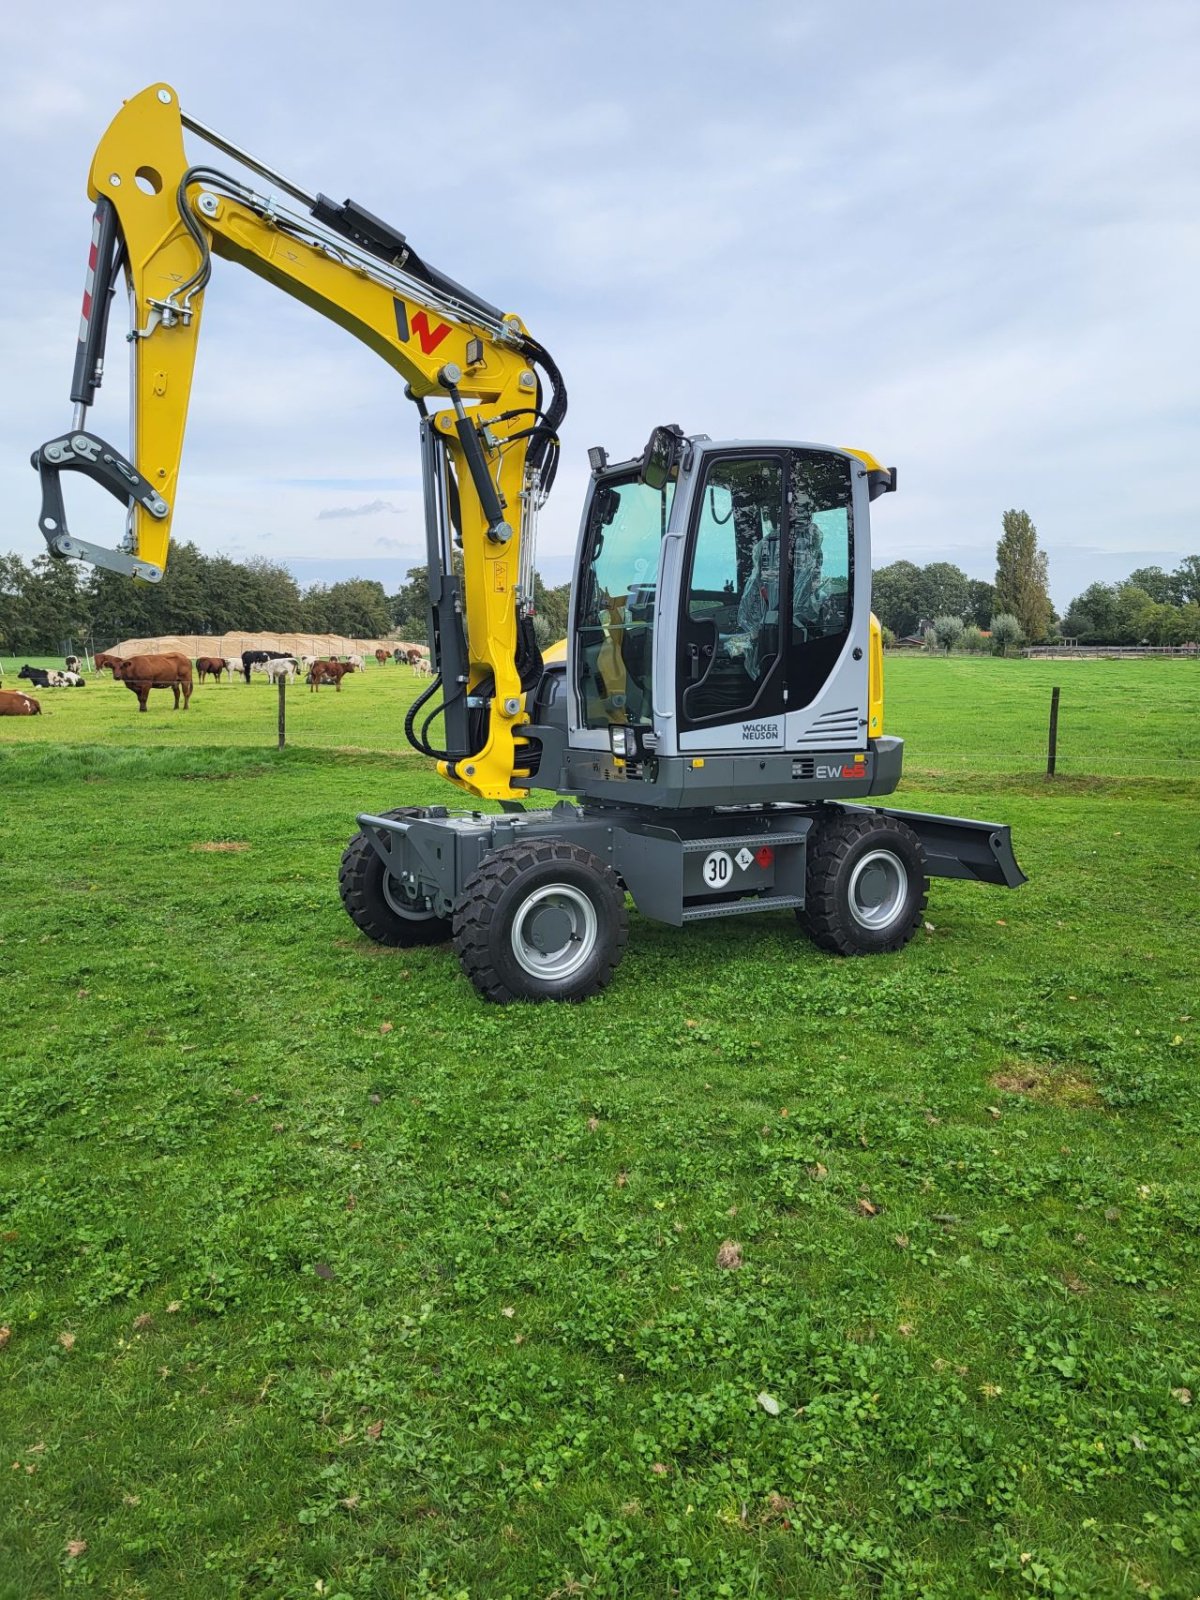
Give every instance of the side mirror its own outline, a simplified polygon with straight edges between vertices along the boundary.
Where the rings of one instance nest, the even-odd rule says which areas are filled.
[[[663,490],[678,462],[684,440],[681,428],[676,424],[655,427],[642,455],[639,473],[639,482],[657,491]]]

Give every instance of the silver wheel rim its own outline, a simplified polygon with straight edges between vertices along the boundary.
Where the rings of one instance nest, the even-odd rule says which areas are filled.
[[[876,931],[886,928],[899,916],[907,897],[909,882],[907,869],[899,857],[890,850],[876,849],[864,855],[854,868],[850,879],[848,896],[850,913],[858,925],[866,929]]]
[[[422,921],[432,919],[436,914],[429,906],[427,901],[414,899],[407,896],[391,874],[385,871],[383,875],[382,889],[385,901],[391,910],[398,916],[406,920]]]
[[[514,957],[524,972],[537,979],[561,980],[574,975],[590,961],[598,941],[598,921],[594,903],[584,891],[572,885],[559,883],[546,885],[530,893],[517,909],[512,925],[510,939]]]

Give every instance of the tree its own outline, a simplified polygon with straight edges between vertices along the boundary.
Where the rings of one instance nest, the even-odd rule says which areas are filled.
[[[999,647],[1001,656],[1007,656],[1009,648],[1017,645],[1024,639],[1020,623],[1017,617],[1010,613],[999,613],[991,619],[990,630],[994,644]]]
[[[1171,604],[1173,597],[1173,579],[1159,566],[1153,565],[1137,569],[1131,573],[1126,581],[1144,590],[1156,604]]]
[[[972,654],[984,653],[988,645],[988,641],[980,627],[974,623],[966,624],[959,642],[959,647],[966,652]]]
[[[376,581],[356,578],[329,585],[314,585],[306,593],[301,603],[301,620],[304,631],[335,633],[358,638],[376,638],[385,636],[392,628],[392,613],[390,604],[381,584]]]
[[[960,616],[953,614],[945,614],[935,618],[932,630],[936,646],[949,654],[964,632],[964,624]]]
[[[1065,636],[1078,639],[1084,643],[1115,642],[1117,622],[1116,590],[1111,586],[1098,582],[1092,584],[1070,604],[1062,621],[1062,631]]]
[[[970,619],[981,629],[987,629],[989,623],[996,610],[995,590],[994,585],[981,580],[969,580],[969,592],[968,607]]]
[[[876,571],[872,581],[872,608],[882,624],[890,628],[898,636],[912,635],[916,630],[923,615],[920,609],[919,590],[922,570],[910,561],[900,560]]]
[[[427,566],[415,566],[409,569],[406,582],[388,601],[394,627],[406,641],[416,642],[426,639],[429,624],[428,617],[430,603],[428,571]]]
[[[1155,603],[1147,591],[1127,581],[1117,587],[1116,594],[1116,640],[1121,643],[1140,644],[1149,642],[1151,618]]]
[[[1181,606],[1200,604],[1200,555],[1189,555],[1180,565],[1171,576],[1171,598],[1174,603]]]
[[[1024,510],[1009,510],[1002,515],[1003,534],[997,546],[996,603],[1004,613],[1015,616],[1025,636],[1035,643],[1046,637],[1053,615],[1048,593],[1048,557],[1038,547],[1036,526]]]
[[[550,642],[554,642],[566,636],[568,625],[571,586],[568,582],[553,588],[546,588],[539,573],[534,573],[534,599],[535,615],[544,619],[552,635]]]
[[[0,641],[13,654],[57,654],[68,642],[80,644],[86,636],[90,606],[79,564],[40,554],[28,565],[15,554],[0,558]]]
[[[960,568],[948,562],[934,562],[921,569],[917,590],[920,616],[935,618],[952,615],[964,619],[970,614],[971,596],[971,582]]]

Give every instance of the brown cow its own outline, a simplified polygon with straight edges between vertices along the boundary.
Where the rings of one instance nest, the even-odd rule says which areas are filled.
[[[42,711],[38,699],[18,691],[0,691],[0,716],[37,715]]]
[[[190,659],[177,653],[156,655],[136,656],[120,662],[113,668],[114,679],[121,681],[138,697],[140,712],[146,712],[149,692],[154,687],[172,688],[174,694],[174,709],[178,709],[181,688],[186,712],[192,689],[192,665]]]
[[[201,685],[205,682],[207,674],[211,674],[219,681],[222,674],[226,669],[226,661],[222,657],[202,657],[196,659],[196,669]]]
[[[340,693],[342,678],[355,669],[348,663],[340,663],[318,659],[314,664],[309,677],[311,691],[316,692],[322,682],[335,684],[336,692]]]
[[[123,658],[107,653],[101,653],[94,656],[93,662],[96,672],[108,668],[112,668],[115,676],[117,667]]]
[[[387,651],[381,648],[377,648],[375,652],[375,658],[378,664],[382,666],[386,664],[389,658]]]

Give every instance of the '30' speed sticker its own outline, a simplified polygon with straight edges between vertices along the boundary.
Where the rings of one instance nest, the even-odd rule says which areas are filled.
[[[730,855],[722,851],[713,851],[705,857],[702,869],[702,876],[706,885],[712,888],[723,888],[731,882],[735,865]]]

